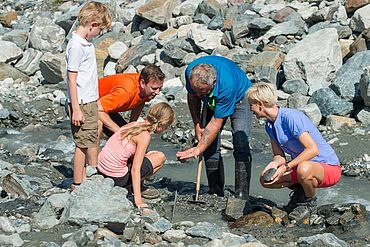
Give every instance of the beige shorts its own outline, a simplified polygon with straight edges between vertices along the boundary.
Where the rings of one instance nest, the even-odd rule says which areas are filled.
[[[85,118],[85,122],[80,126],[76,126],[71,123],[72,136],[77,147],[82,148],[98,147],[98,110],[97,101],[88,103],[79,105],[82,112]],[[68,111],[70,118],[72,114],[70,105],[69,104]]]

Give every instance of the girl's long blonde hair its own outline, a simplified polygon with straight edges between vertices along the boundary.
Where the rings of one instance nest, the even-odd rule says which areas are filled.
[[[164,102],[160,102],[149,108],[145,118],[146,122],[141,123],[136,126],[129,128],[121,130],[120,137],[122,139],[126,138],[130,140],[133,137],[139,134],[144,131],[155,132],[159,128],[163,130],[167,129],[175,120],[175,113],[171,106]]]

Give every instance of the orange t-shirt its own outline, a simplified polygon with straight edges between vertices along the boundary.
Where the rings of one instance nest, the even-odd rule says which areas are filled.
[[[139,97],[139,73],[123,73],[109,76],[99,79],[98,83],[99,89],[99,99],[103,108],[106,113],[111,113],[124,112],[130,110],[134,108],[145,100]]]

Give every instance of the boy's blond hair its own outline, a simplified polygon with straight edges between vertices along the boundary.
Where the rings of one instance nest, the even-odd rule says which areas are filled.
[[[260,82],[253,84],[251,88],[250,87],[246,93],[246,96],[248,100],[249,103],[263,103],[264,105],[265,106],[269,108],[272,107],[277,104],[277,96],[275,88],[273,84],[264,82]]]
[[[79,25],[83,26],[87,26],[88,25],[92,22],[96,22],[98,23],[100,28],[103,29],[109,29],[111,26],[111,17],[109,11],[109,9],[107,5],[99,2],[96,2],[92,1],[85,4],[81,9],[78,16]]]

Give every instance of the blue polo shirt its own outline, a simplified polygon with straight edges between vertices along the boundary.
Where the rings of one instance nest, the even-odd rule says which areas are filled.
[[[272,139],[278,143],[283,151],[291,156],[292,159],[296,158],[304,150],[304,146],[300,142],[298,138],[304,132],[308,132],[316,143],[320,151],[318,155],[311,159],[311,161],[322,162],[331,165],[339,165],[339,160],[334,150],[325,140],[317,128],[306,115],[298,110],[280,107],[275,122],[267,120],[265,125],[265,129],[271,139]]]
[[[224,118],[233,114],[235,105],[237,103],[243,99],[247,90],[252,84],[244,72],[232,61],[224,57],[218,56],[206,56],[197,59],[188,65],[185,72],[186,86],[187,91],[191,94],[195,94],[190,85],[190,73],[193,67],[199,64],[209,64],[213,66],[216,71],[216,82],[212,93],[202,100],[207,104],[211,99],[215,100],[214,118]]]

